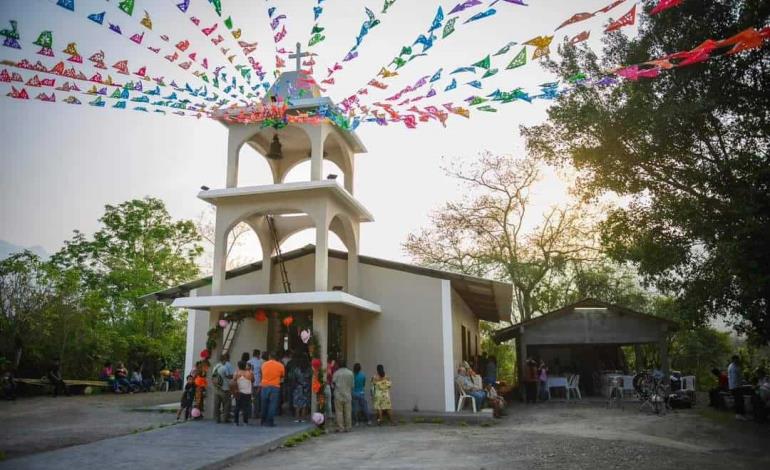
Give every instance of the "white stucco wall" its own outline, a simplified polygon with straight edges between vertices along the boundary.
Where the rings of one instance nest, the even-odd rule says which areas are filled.
[[[363,264],[360,270],[360,294],[364,298],[382,306],[382,313],[375,316],[360,317],[357,330],[358,334],[359,353],[353,362],[360,362],[369,377],[373,375],[377,364],[383,364],[387,373],[394,382],[391,396],[395,410],[411,410],[416,406],[421,410],[443,411],[445,407],[441,315],[441,280]]]
[[[472,333],[475,342],[479,323],[459,296],[452,289],[449,281],[361,263],[360,270],[359,296],[382,306],[382,314],[357,313],[346,317],[348,324],[348,356],[350,368],[359,361],[368,378],[375,374],[376,364],[382,364],[393,381],[392,398],[394,410],[412,410],[416,405],[420,410],[435,411],[446,411],[454,400],[454,370],[461,357],[460,325],[465,325]],[[234,344],[231,356],[236,360],[242,352],[266,348],[267,324],[246,319]],[[285,263],[294,292],[313,291],[314,255],[308,255]],[[257,293],[259,271],[225,281],[224,294],[242,294]],[[336,285],[346,287],[347,268],[345,260],[329,257],[329,288]],[[193,361],[205,345],[206,333],[210,327],[207,311],[196,317],[196,329]],[[277,265],[272,275],[272,292],[283,292]],[[210,286],[197,290],[197,295],[209,295]],[[445,319],[451,323],[445,327]]]
[[[471,357],[475,353],[477,341],[479,337],[478,319],[472,312],[468,306],[456,292],[452,290],[452,307],[454,346],[453,354],[454,358],[454,373],[462,360],[462,326],[464,326],[471,336]],[[479,344],[479,354],[481,353]],[[469,358],[472,367],[472,362]]]

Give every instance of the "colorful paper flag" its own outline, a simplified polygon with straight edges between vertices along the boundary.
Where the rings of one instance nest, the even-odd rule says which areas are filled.
[[[119,3],[118,8],[130,16],[132,16],[134,7],[134,0],[124,0]]]
[[[515,56],[506,68],[506,70],[511,70],[522,66],[526,64],[527,60],[526,47],[523,47],[519,53]]]
[[[96,23],[101,25],[103,24],[106,13],[105,11],[98,13],[94,13],[90,15],[88,15],[88,19]]]
[[[635,23],[636,13],[636,5],[634,5],[630,11],[625,14],[620,18],[616,21],[610,23],[604,31],[605,32],[609,32],[618,30],[623,27],[632,25]]]

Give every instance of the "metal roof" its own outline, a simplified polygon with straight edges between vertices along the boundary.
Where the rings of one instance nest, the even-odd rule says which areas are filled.
[[[577,302],[528,320],[497,331],[492,338],[497,344],[511,339],[518,335],[522,327],[546,322],[572,313],[577,309],[603,308],[611,312],[627,315],[668,324],[675,328],[679,325],[676,322],[660,317],[640,312],[618,305],[590,298],[587,298]]]
[[[511,284],[493,280],[438,270],[403,263],[364,256],[359,255],[359,263],[411,273],[417,275],[443,279],[451,281],[453,287],[468,306],[479,318],[493,322],[508,321],[511,313],[512,289]],[[143,296],[141,300],[170,300],[188,296],[190,291],[212,284],[212,277],[203,278]],[[226,273],[226,279],[230,279],[248,274],[262,269],[262,262],[260,261],[231,270]],[[308,245],[299,249],[288,252],[283,255],[284,262],[315,254],[315,245]],[[348,253],[329,249],[329,257],[347,260]],[[274,257],[274,265],[278,260]]]

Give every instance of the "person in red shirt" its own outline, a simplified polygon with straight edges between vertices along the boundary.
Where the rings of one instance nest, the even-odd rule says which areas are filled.
[[[721,392],[728,392],[728,377],[726,373],[714,367],[711,371],[718,381],[717,387],[713,388],[709,391],[709,406],[719,409],[725,407],[724,401]]]

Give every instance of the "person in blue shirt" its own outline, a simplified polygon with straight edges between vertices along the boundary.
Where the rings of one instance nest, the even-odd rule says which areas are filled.
[[[265,361],[261,358],[261,353],[259,349],[254,349],[252,357],[247,362],[252,365],[254,376],[252,399],[253,400],[252,407],[252,418],[256,418],[261,416],[261,373],[261,369],[262,365]]]
[[[353,420],[354,424],[364,423],[371,424],[371,421],[368,409],[365,390],[366,390],[366,377],[362,370],[360,363],[356,363],[353,370],[354,378],[354,385],[352,394],[353,404]]]
[[[741,371],[740,359],[738,355],[733,355],[732,360],[728,367],[727,373],[728,377],[728,387],[734,399],[735,415],[736,419],[741,420],[745,420],[744,412],[743,383]]]

